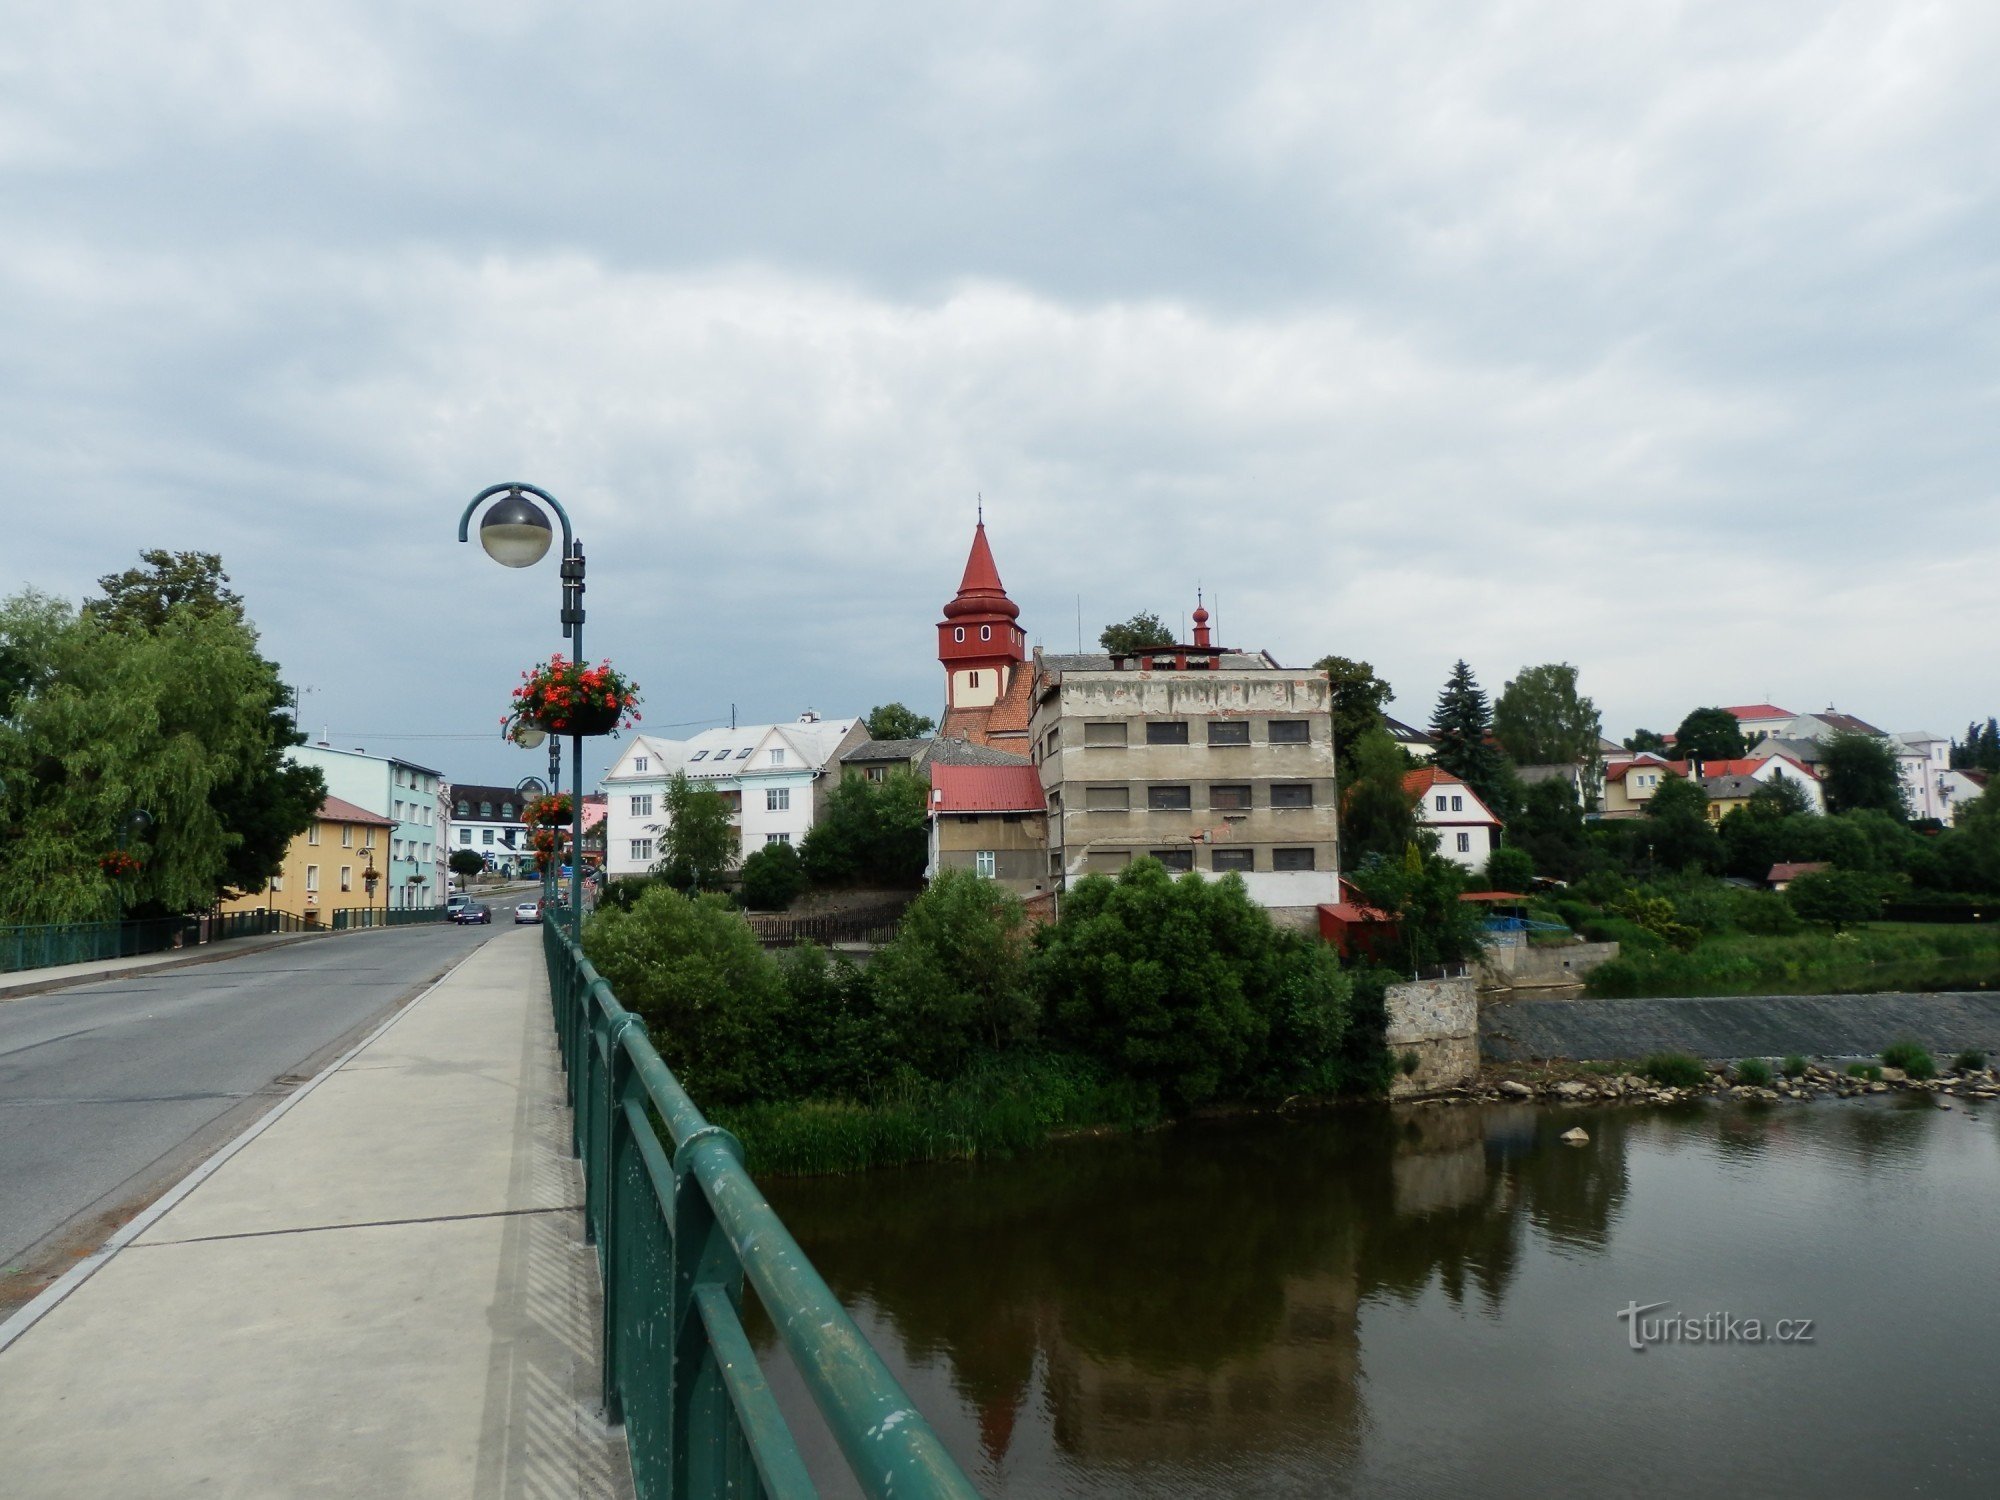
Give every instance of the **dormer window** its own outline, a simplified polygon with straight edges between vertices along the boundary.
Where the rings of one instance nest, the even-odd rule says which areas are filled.
[[[511,820],[514,815],[514,805],[510,802],[503,802],[501,805],[501,811],[500,815],[503,820]]]
[[[483,800],[480,804],[480,818],[489,819],[493,817],[493,803]]]
[[[462,818],[470,816],[470,805],[466,800],[461,800],[456,803],[456,815]]]

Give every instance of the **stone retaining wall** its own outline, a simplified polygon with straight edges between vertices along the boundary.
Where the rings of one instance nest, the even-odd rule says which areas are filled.
[[[2000,1053],[2000,992],[1947,992],[1927,994],[1893,993],[1863,995],[1599,1000],[1501,1000],[1481,1007],[1478,1050],[1489,1061],[1640,1059],[1659,1052],[1684,1052],[1706,1059],[1800,1056],[1871,1057],[1896,1040],[1913,1039],[1942,1060],[1964,1049]]]
[[[1434,1092],[1464,1085],[1476,1077],[1479,1060],[1479,1010],[1476,979],[1469,977],[1394,984],[1386,989],[1387,1049],[1396,1068],[1391,1087],[1391,1097]],[[1404,1073],[1400,1061],[1407,1053],[1415,1053],[1418,1062],[1414,1072]]]
[[[1490,987],[1513,989],[1578,985],[1593,969],[1617,957],[1621,948],[1614,942],[1543,946],[1521,943],[1488,947],[1480,963]]]

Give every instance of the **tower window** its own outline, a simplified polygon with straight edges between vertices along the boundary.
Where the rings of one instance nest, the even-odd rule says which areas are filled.
[[[976,689],[980,684],[980,673],[976,671],[969,673],[969,686]]]
[[[964,627],[954,627],[954,641],[962,643],[965,639],[965,632]]]
[[[983,641],[990,641],[991,637],[991,626],[980,626],[980,639]]]

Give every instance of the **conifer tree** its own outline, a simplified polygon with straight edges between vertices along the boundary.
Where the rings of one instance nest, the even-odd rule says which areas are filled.
[[[1468,664],[1462,659],[1457,662],[1441,694],[1428,731],[1437,744],[1433,763],[1463,780],[1490,806],[1509,800],[1503,793],[1510,769],[1500,751],[1490,742],[1491,710],[1487,695],[1479,686]]]

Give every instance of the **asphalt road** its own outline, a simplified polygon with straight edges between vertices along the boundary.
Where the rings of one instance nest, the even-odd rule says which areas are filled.
[[[483,897],[493,908],[494,927],[421,926],[329,936],[199,965],[154,971],[0,1003],[0,1311],[17,1305],[266,1111],[511,920],[515,893]]]

